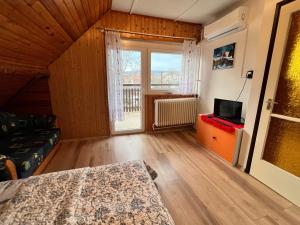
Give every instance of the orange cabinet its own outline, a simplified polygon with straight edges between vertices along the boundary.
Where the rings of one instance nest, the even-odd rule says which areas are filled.
[[[199,115],[197,123],[197,138],[200,144],[208,150],[213,152],[230,163],[236,165],[238,160],[238,156],[241,142],[242,134],[243,129],[237,129],[232,133],[227,132],[221,129],[201,120]]]

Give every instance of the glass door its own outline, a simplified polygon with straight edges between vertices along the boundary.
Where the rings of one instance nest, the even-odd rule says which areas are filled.
[[[250,173],[259,180],[267,185],[288,199],[295,204],[300,206],[300,10],[300,1],[295,1],[282,7],[280,14],[278,28],[274,48],[265,95],[265,102],[263,106],[252,164]]]
[[[113,133],[116,134],[125,133],[140,132],[144,130],[143,115],[144,115],[143,108],[143,87],[142,64],[142,51],[140,50],[122,49],[122,63],[123,85],[123,101],[124,107],[123,107],[125,119],[122,121],[116,121],[113,125]]]

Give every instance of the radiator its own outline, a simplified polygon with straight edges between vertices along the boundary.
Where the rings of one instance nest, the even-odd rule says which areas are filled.
[[[189,124],[194,124],[196,119],[196,108],[197,102],[196,104],[197,99],[195,98],[177,98],[175,99],[158,99],[154,101],[155,107],[155,117],[154,126],[157,127],[162,127],[182,125]]]

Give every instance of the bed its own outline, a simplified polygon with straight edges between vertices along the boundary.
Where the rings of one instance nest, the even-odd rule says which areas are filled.
[[[84,168],[51,173],[38,176],[34,176],[21,180],[0,182],[0,212],[1,224],[116,224],[120,225],[137,224],[141,224],[146,225],[150,224],[169,225],[175,225],[167,209],[162,202],[161,198],[155,185],[143,161],[132,161],[124,163],[114,164],[96,167],[88,167]]]

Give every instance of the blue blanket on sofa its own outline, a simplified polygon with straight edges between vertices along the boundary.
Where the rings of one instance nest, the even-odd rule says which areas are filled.
[[[16,116],[16,115],[4,112],[0,112],[0,155],[13,161],[16,165],[17,173],[19,178],[25,178],[31,176],[35,170],[52,150],[59,140],[60,134],[60,129],[54,128],[55,120],[55,116],[51,115],[43,116]],[[0,181],[9,179],[9,175],[4,166],[0,166]]]

